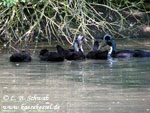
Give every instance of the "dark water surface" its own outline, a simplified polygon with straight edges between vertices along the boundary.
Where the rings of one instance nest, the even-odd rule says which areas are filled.
[[[40,61],[37,55],[33,56],[33,61],[30,63],[20,63],[18,64],[9,62],[9,54],[5,54],[1,53],[0,56],[0,99],[1,113],[9,113],[13,112],[18,113],[78,113],[150,113],[150,58],[143,58],[121,59],[112,59],[104,61],[100,60],[71,61],[67,61],[56,63]]]

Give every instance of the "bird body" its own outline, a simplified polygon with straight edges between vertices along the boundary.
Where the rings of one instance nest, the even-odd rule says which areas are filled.
[[[80,35],[79,35],[76,40],[75,40],[73,45],[74,49],[66,49],[62,48],[59,44],[57,47],[59,47],[58,53],[63,56],[64,56],[65,59],[70,60],[84,60],[85,59],[85,55],[83,54],[82,41],[84,41],[84,37]]]
[[[93,59],[106,60],[108,56],[109,51],[105,50],[107,51],[102,51],[98,50],[99,46],[99,43],[100,42],[96,41],[95,40],[93,50],[89,52],[86,56],[87,59]]]
[[[106,60],[107,59],[108,51],[103,51],[97,50],[99,51],[90,51],[86,56],[87,59],[93,59]]]
[[[120,50],[115,52],[111,55],[113,58],[130,58],[134,56],[135,50]]]
[[[59,46],[60,50],[59,48],[58,53],[62,55],[62,57],[63,55],[65,59],[70,60],[84,60],[85,58],[85,57],[82,51],[81,50],[77,51],[71,51],[67,49],[68,50],[66,50],[59,45],[57,47]]]
[[[116,58],[124,58],[139,57],[150,57],[150,52],[149,52],[142,50],[120,50],[116,51],[116,45],[115,40],[112,39],[110,35],[106,34],[104,37],[105,42],[104,47],[105,45],[109,45],[109,46],[113,48],[111,49],[113,49],[111,53],[111,57]]]
[[[59,54],[60,53],[54,52],[50,52],[46,49],[42,49],[40,52],[40,59],[44,61],[48,61],[57,62],[64,61],[64,57]],[[58,47],[57,49],[59,49]]]
[[[29,53],[25,51],[21,51],[23,52],[14,53],[14,54],[10,56],[10,62],[30,62],[32,59]]]
[[[50,61],[64,61],[64,59],[71,60],[81,60],[85,59],[85,57],[83,53],[82,42],[84,41],[84,37],[80,35],[79,35],[75,41],[73,45],[74,48],[72,49],[64,49],[59,45],[56,46],[57,50],[57,52],[50,52],[46,49],[41,50],[40,53],[40,58],[41,60]]]
[[[133,56],[136,57],[150,57],[150,52],[142,50],[135,50],[135,52]]]

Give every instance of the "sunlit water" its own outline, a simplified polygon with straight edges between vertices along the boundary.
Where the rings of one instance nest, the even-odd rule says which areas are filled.
[[[72,61],[67,61],[56,63],[40,61],[36,54],[33,57],[33,61],[29,63],[17,63],[19,64],[9,62],[9,54],[0,53],[0,99],[1,113],[8,113],[12,112],[17,113],[31,113],[29,112],[36,113],[150,113],[150,58],[143,58],[121,59],[99,60]]]

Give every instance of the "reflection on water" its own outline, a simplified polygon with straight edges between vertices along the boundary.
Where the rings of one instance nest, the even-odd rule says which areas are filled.
[[[150,58],[119,59],[113,59],[105,61],[99,60],[71,61],[68,61],[56,63],[40,61],[36,56],[31,63],[19,63],[21,64],[10,63],[8,60],[8,54],[1,54],[0,61],[0,98],[1,112],[4,113],[4,112],[8,113],[13,112],[18,113],[22,112],[27,113],[31,112],[40,113],[46,113],[50,112],[55,113],[149,113],[150,111]]]

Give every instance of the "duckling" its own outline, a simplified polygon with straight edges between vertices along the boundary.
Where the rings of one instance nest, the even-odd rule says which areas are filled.
[[[79,49],[79,51],[72,51],[66,50],[59,45],[58,45],[61,49],[57,52],[66,58],[64,59],[71,60],[84,60],[85,58],[85,57],[82,51]]]
[[[25,51],[20,52],[14,53],[14,54],[10,56],[10,62],[30,62],[32,59],[29,53]]]
[[[87,59],[93,59],[106,60],[108,56],[109,51],[102,51],[98,50],[99,46],[99,42],[97,41],[95,41],[94,44],[93,50],[89,52],[86,56]]]
[[[72,50],[68,49],[64,49],[59,45],[56,47],[62,48],[58,50],[58,53],[65,57],[65,59],[70,60],[81,60],[85,59],[85,55],[83,53],[84,49],[83,51],[82,42],[84,41],[84,37],[80,35],[79,35],[75,41],[73,45],[74,49]]]
[[[57,62],[64,61],[64,56],[62,56],[57,52],[50,52],[46,49],[42,49],[40,52],[40,56],[39,54],[40,59],[44,61],[48,61]],[[57,51],[61,51],[58,49],[61,49],[57,46],[56,45]]]

